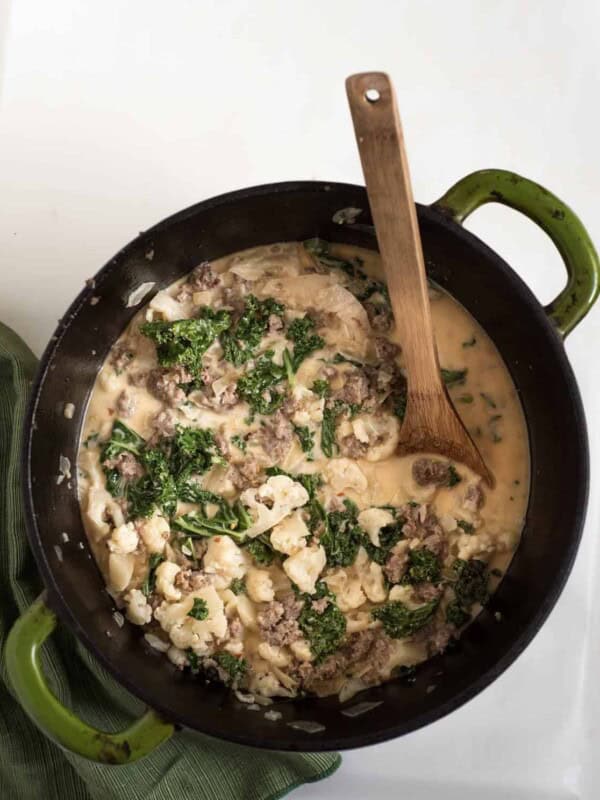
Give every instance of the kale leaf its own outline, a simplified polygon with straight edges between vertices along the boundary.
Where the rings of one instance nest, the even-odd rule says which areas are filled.
[[[267,332],[270,316],[275,315],[281,318],[284,312],[284,306],[271,298],[260,300],[253,295],[248,295],[245,299],[245,308],[243,314],[234,326],[221,334],[220,339],[224,354],[224,358],[236,366],[241,366],[254,356],[256,350],[262,338]]]
[[[246,587],[245,582],[243,578],[236,578],[232,580],[232,581],[229,587],[233,593],[237,596],[246,593]]]
[[[337,419],[344,407],[342,401],[335,401],[330,406],[326,406],[323,411],[321,434],[321,449],[325,456],[329,458],[333,457],[335,451],[337,451],[336,434]]]
[[[282,404],[284,400],[284,393],[277,391],[276,387],[286,376],[285,367],[277,365],[273,362],[274,351],[268,350],[257,359],[255,367],[244,375],[238,380],[237,388],[239,396],[249,404],[253,412],[268,415],[274,413]]]
[[[187,615],[199,621],[207,619],[209,615],[209,610],[206,601],[200,598],[195,597],[193,601],[193,606]]]
[[[313,460],[314,434],[308,426],[300,426],[294,425],[293,427],[298,439],[303,452],[307,454],[308,460]]]
[[[189,370],[193,377],[199,380],[202,367],[202,356],[220,334],[227,330],[231,324],[231,314],[224,310],[215,311],[205,306],[197,318],[172,321],[155,321],[144,323],[140,328],[141,333],[155,342],[159,364],[166,367],[180,365]]]
[[[294,373],[297,371],[301,363],[312,353],[325,345],[324,339],[315,333],[315,321],[309,316],[295,319],[290,325],[287,331],[286,335],[294,344],[293,352],[290,357],[291,368]]]
[[[209,538],[216,535],[227,535],[239,542],[243,542],[246,537],[244,532],[251,523],[251,518],[247,511],[238,500],[232,507],[219,497],[219,508],[215,515],[209,516],[205,508],[177,517],[172,523],[172,527],[193,537]]]
[[[331,393],[331,389],[330,385],[326,380],[320,379],[316,379],[313,383],[311,387],[311,391],[317,394],[320,398],[325,398],[329,397]]]
[[[404,538],[402,528],[406,521],[404,517],[398,517],[396,521],[381,528],[379,534],[379,547],[375,546],[365,534],[363,540],[363,544],[371,560],[382,566],[387,562],[392,549],[398,542]]]
[[[245,675],[248,667],[247,661],[243,658],[239,658],[226,652],[216,654],[212,657],[218,665],[228,676],[228,683],[235,683]]]
[[[430,620],[438,607],[439,601],[435,600],[412,610],[400,601],[392,601],[372,611],[372,617],[382,622],[386,634],[392,638],[400,639],[411,636],[426,625]]]
[[[461,385],[465,383],[466,377],[468,370],[467,368],[460,370],[451,370],[442,368],[441,371],[442,378],[447,388],[457,385]]]
[[[330,511],[327,515],[325,529],[318,542],[325,548],[328,566],[349,566],[355,562],[359,547],[364,540],[364,533],[357,522],[358,508],[351,500],[345,498],[344,502],[345,510]]]
[[[168,460],[164,452],[158,448],[147,448],[141,453],[140,460],[145,469],[145,474],[136,481],[128,484],[126,495],[128,502],[128,513],[132,518],[149,517],[157,507],[161,509],[167,516],[171,516],[175,513],[177,501],[177,485],[174,477],[170,472]]]
[[[453,586],[456,599],[464,609],[469,610],[473,604],[485,604],[489,598],[488,585],[488,570],[486,562],[476,559],[465,560],[456,558],[451,568],[455,579]]]
[[[321,662],[329,655],[339,648],[346,634],[346,618],[335,602],[335,596],[328,588],[325,582],[321,581],[317,583],[315,595],[303,595],[305,601],[298,620],[299,627],[309,643],[317,664]],[[313,608],[313,601],[327,597],[329,601],[324,611],[320,613]]]
[[[164,556],[158,553],[154,553],[149,556],[148,571],[142,587],[143,594],[147,596],[151,595],[154,590],[156,579],[156,570],[160,563],[164,562]]]
[[[424,547],[411,549],[408,554],[409,558],[407,569],[402,579],[401,583],[406,584],[416,584],[425,582],[436,583],[441,579],[441,561],[432,551]]]
[[[269,538],[268,534],[262,534],[248,541],[245,548],[250,554],[254,561],[260,566],[269,566],[273,561],[275,554]]]

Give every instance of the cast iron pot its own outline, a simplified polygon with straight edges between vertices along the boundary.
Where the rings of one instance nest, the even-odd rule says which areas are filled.
[[[122,764],[139,758],[172,734],[177,724],[237,743],[281,750],[312,751],[351,748],[380,742],[427,725],[462,705],[498,677],[527,646],[554,606],[571,569],[584,523],[588,486],[588,452],[585,421],[578,389],[563,347],[563,339],[585,315],[597,297],[600,271],[597,255],[581,223],[569,208],[537,184],[503,171],[480,171],[463,179],[431,206],[418,206],[418,217],[429,276],[456,297],[492,337],[507,365],[520,394],[529,429],[532,475],[530,498],[522,542],[494,598],[463,635],[459,646],[420,666],[413,686],[396,680],[362,693],[359,700],[383,702],[368,713],[350,718],[341,714],[338,698],[278,702],[283,718],[275,725],[259,713],[249,713],[233,695],[216,686],[205,686],[145,645],[140,629],[127,623],[120,629],[112,616],[114,607],[87,545],[73,481],[55,482],[61,453],[75,463],[85,408],[97,374],[110,348],[139,307],[127,308],[128,295],[143,282],[154,281],[156,290],[164,288],[202,262],[256,245],[315,237],[377,248],[364,187],[320,182],[283,183],[242,190],[205,201],[171,217],[141,235],[117,254],[71,304],[42,357],[26,420],[22,462],[29,540],[48,591],[16,623],[7,642],[6,660],[12,684],[23,707],[46,734],[61,745],[89,758]],[[121,684],[146,703],[150,710],[124,732],[115,735],[94,730],[61,705],[48,688],[40,669],[38,650],[56,625],[59,617]],[[507,263],[459,224],[485,202],[501,202],[524,213],[548,233],[560,251],[568,272],[567,286],[553,303],[544,309]],[[324,729],[311,734],[288,725],[303,719],[323,724]],[[349,208],[362,210],[355,223],[349,225],[336,211]],[[75,417],[66,420],[63,411],[66,400],[75,404]],[[61,531],[68,531],[69,543],[62,542]]]

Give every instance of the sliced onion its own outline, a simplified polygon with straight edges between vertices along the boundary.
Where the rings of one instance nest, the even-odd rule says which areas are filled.
[[[383,701],[374,701],[372,702],[362,702],[341,711],[342,715],[352,718],[361,715],[368,712],[381,705]]]
[[[145,298],[155,285],[155,282],[144,282],[130,293],[127,299],[126,308],[130,308],[138,305]]]
[[[326,729],[324,725],[313,721],[305,720],[300,720],[287,723],[288,726],[294,729],[300,730],[307,733],[312,734],[323,731]]]

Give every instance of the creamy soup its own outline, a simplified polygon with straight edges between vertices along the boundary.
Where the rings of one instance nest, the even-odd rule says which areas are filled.
[[[465,466],[431,454],[397,455],[406,398],[406,377],[377,253],[315,240],[261,247],[199,265],[189,276],[157,294],[136,316],[115,345],[98,376],[88,408],[79,455],[79,490],[83,519],[90,543],[116,605],[131,623],[144,627],[146,641],[177,666],[246,692],[245,697],[293,697],[303,693],[351,695],[443,651],[479,611],[501,579],[517,547],[529,496],[528,434],[516,389],[493,343],[463,307],[436,286],[429,290],[442,374],[454,404],[496,479],[492,490]]]

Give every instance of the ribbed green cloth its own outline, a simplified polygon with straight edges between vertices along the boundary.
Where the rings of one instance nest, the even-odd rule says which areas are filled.
[[[151,755],[132,765],[115,767],[97,764],[63,751],[48,741],[29,720],[10,692],[3,657],[0,664],[0,799],[5,800],[146,800],[261,800],[280,798],[301,784],[328,776],[340,765],[339,754],[295,754],[250,749],[187,731],[178,732]],[[35,357],[14,332],[0,324],[0,650],[3,654],[7,633],[19,615],[43,590],[26,538],[20,488],[19,457],[22,423],[30,383],[36,367]],[[105,730],[119,730],[144,710],[142,704],[117,684],[63,626],[44,647],[43,664],[46,676],[59,699],[92,725]]]

